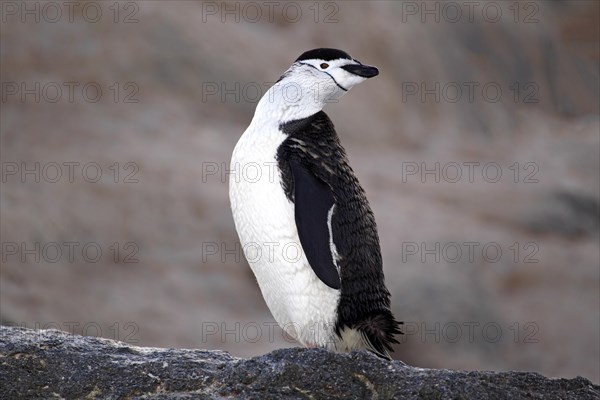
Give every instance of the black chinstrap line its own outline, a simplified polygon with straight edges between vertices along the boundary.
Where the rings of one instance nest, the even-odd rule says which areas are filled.
[[[321,72],[323,72],[327,74],[334,82],[338,87],[347,92],[348,90],[340,85],[335,79],[332,75],[327,72],[323,70],[321,70],[310,64],[306,63],[300,63],[301,65],[305,65],[313,68]]]

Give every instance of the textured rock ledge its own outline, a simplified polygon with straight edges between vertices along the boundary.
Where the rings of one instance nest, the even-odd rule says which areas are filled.
[[[567,379],[549,379],[535,373],[523,372],[468,372],[414,368],[397,361],[386,362],[366,353],[337,354],[317,349],[284,349],[250,359],[240,359],[219,351],[148,348],[137,347],[111,340],[78,336],[55,330],[36,331],[22,328],[2,327],[0,331],[0,398],[144,398],[151,399],[252,398],[269,399],[290,398],[305,399],[309,398],[436,399],[460,398],[485,399],[600,399],[600,387],[583,378]]]

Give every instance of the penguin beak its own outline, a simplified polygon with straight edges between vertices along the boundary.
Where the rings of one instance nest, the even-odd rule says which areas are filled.
[[[341,67],[343,69],[353,74],[366,78],[370,78],[378,75],[379,73],[377,67],[360,64],[349,64]]]

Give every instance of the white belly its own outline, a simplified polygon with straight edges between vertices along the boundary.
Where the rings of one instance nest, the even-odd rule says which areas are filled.
[[[301,246],[294,218],[294,205],[286,197],[281,184],[281,178],[276,159],[276,150],[286,137],[276,127],[253,129],[252,123],[238,142],[234,150],[230,167],[233,172],[229,176],[229,192],[234,221],[246,258],[255,275],[267,305],[275,319],[286,333],[305,345],[332,346],[333,332],[339,295],[339,291],[328,287],[317,277],[308,263]]]

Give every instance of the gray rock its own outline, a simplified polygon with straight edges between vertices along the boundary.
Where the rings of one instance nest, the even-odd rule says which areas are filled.
[[[367,353],[336,354],[322,349],[304,349],[294,348],[278,350],[262,356],[249,359],[236,358],[225,352],[219,351],[150,348],[136,347],[112,340],[79,336],[56,330],[33,330],[15,327],[1,327],[0,332],[0,399],[27,398],[134,398],[153,399],[244,398],[277,399],[284,398],[303,399],[307,398],[436,399],[515,399],[520,398],[543,399],[597,399],[600,395],[600,387],[581,377],[573,379],[550,379],[536,373],[526,372],[471,372],[414,368],[399,361],[387,362]]]

